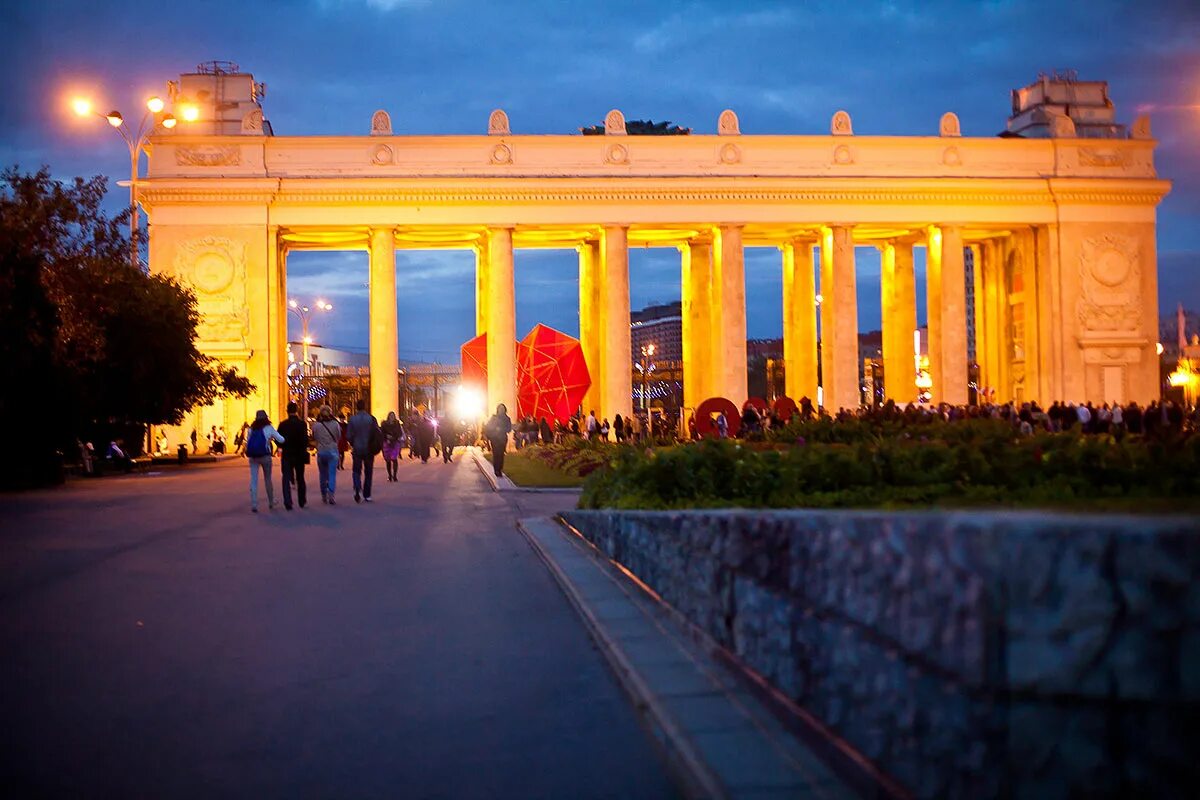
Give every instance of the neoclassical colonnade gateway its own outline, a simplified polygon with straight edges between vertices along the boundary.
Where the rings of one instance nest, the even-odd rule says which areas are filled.
[[[585,405],[610,418],[631,413],[629,247],[676,246],[681,252],[686,406],[718,394],[740,404],[747,398],[744,246],[774,245],[782,250],[787,394],[816,398],[819,346],[826,404],[834,408],[860,404],[855,246],[874,245],[882,252],[884,355],[887,392],[900,402],[916,398],[911,338],[918,323],[912,248],[927,248],[929,352],[934,401],[967,402],[969,322],[975,326],[981,385],[994,388],[998,400],[1147,401],[1160,393],[1157,356],[1156,207],[1170,186],[1156,175],[1148,119],[1138,119],[1129,138],[1080,139],[1066,116],[1054,121],[1053,136],[1038,139],[961,137],[957,117],[947,113],[928,136],[856,136],[846,112],[834,114],[829,135],[742,135],[734,112],[721,113],[717,135],[628,137],[620,111],[607,114],[605,135],[513,135],[503,111],[492,113],[486,136],[396,136],[387,113],[376,112],[367,136],[273,136],[255,108],[234,133],[200,134],[180,126],[153,139],[148,177],[139,183],[139,197],[151,216],[150,269],[176,275],[196,289],[202,314],[201,349],[243,370],[259,393],[229,415],[234,423],[259,406],[278,416],[286,399],[286,258],[298,249],[364,249],[370,253],[370,357],[373,411],[384,412],[396,406],[397,340],[394,251],[398,248],[470,248],[477,257],[476,328],[495,343],[515,340],[513,248],[577,248],[581,338],[595,381]],[[489,403],[516,404],[513,349],[489,347]],[[974,304],[969,308],[963,264],[968,249],[974,257]]]

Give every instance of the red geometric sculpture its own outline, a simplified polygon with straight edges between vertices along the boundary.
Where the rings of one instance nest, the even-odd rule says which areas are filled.
[[[482,333],[461,346],[462,375],[462,385],[471,387],[486,396],[488,387],[487,376],[487,333]]]
[[[539,421],[543,416],[552,421],[566,421],[577,409],[591,384],[590,375],[579,340],[538,323],[517,346],[518,414],[522,418],[532,416]]]

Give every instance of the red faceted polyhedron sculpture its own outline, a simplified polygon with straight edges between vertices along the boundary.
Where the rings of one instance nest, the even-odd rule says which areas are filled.
[[[463,344],[461,348],[461,378],[463,386],[469,386],[486,395],[488,387],[487,374],[487,334],[483,333]]]
[[[539,420],[544,417],[551,421],[565,421],[576,411],[591,384],[590,375],[580,343],[577,339],[538,323],[517,346],[518,414],[522,417],[532,416]]]

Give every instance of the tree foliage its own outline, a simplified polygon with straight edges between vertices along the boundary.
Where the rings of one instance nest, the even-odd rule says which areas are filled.
[[[675,135],[688,135],[692,132],[690,128],[683,128],[668,121],[656,123],[652,120],[632,120],[626,122],[626,131],[628,135],[643,135],[652,136]],[[603,122],[599,124],[580,128],[580,132],[584,135],[604,135],[607,130]]]
[[[249,382],[196,350],[195,342],[198,314],[193,294],[170,277],[147,274],[130,263],[130,242],[126,231],[129,211],[110,217],[101,206],[108,185],[104,177],[57,182],[45,167],[32,175],[10,167],[0,178],[0,419],[34,418],[43,423],[20,426],[18,447],[43,456],[95,432],[134,425],[178,423],[189,408],[228,394],[245,397],[253,388]]]

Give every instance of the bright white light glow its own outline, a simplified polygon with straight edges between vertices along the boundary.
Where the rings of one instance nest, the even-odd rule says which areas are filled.
[[[71,105],[74,113],[80,116],[86,116],[92,111],[92,105],[90,101],[84,98],[77,98],[72,101]]]
[[[470,420],[480,420],[485,414],[485,407],[484,396],[477,390],[468,386],[460,386],[456,392],[454,403],[455,414],[461,419]]]
[[[153,113],[158,113],[162,111],[164,107],[164,103],[159,97],[155,96],[148,99],[146,104],[149,111]]]

